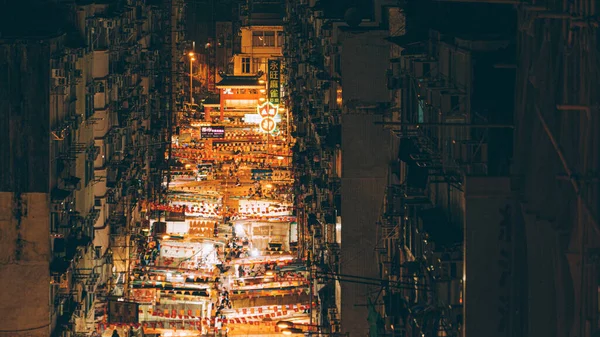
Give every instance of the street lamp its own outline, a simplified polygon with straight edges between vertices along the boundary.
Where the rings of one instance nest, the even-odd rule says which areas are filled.
[[[193,104],[193,62],[196,60],[194,56],[196,55],[192,52],[189,52],[188,55],[190,59],[190,100],[190,104]]]

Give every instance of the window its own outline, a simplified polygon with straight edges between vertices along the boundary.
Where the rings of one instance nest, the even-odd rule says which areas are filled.
[[[260,71],[266,72],[266,58],[254,58],[253,61],[253,71],[254,73],[258,73]]]
[[[278,47],[282,47],[284,43],[284,36],[282,31],[279,31],[275,34],[277,34],[276,44]]]
[[[104,93],[105,91],[105,86],[103,82],[96,82],[95,87],[95,93]]]
[[[255,31],[254,30],[253,35],[252,43],[254,47],[274,47],[275,45],[275,31]]]
[[[95,246],[94,249],[94,259],[100,259],[102,256],[102,246]]]
[[[242,59],[242,73],[246,74],[250,73],[251,67],[251,58],[245,57],[243,58]]]
[[[94,112],[94,95],[89,93],[87,95],[86,93],[85,110],[85,118],[87,119],[93,116]]]

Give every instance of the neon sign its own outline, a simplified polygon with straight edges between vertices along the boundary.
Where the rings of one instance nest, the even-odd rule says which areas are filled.
[[[262,132],[270,133],[276,130],[277,123],[275,118],[278,114],[278,106],[273,104],[270,102],[265,102],[264,104],[257,106],[257,112],[261,119],[259,123],[259,127]]]

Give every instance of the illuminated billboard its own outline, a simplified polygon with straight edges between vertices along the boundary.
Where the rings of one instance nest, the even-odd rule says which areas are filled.
[[[215,138],[220,139],[225,138],[225,127],[223,126],[202,126],[200,131],[202,140],[203,139],[208,139]]]
[[[281,61],[273,59],[268,61],[267,83],[268,85],[267,97],[269,98],[266,100],[274,105],[279,105],[281,101],[280,93],[281,75]]]

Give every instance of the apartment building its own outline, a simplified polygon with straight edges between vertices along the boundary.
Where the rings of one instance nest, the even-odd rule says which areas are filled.
[[[513,200],[509,179],[512,148],[514,73],[514,46],[511,31],[491,32],[481,25],[478,31],[455,27],[419,31],[409,24],[404,35],[390,38],[401,50],[389,67],[389,84],[395,109],[386,116],[387,124],[400,138],[397,164],[392,166],[392,175],[387,192],[380,226],[381,242],[378,248],[381,276],[403,285],[385,292],[384,299],[386,330],[395,335],[489,335],[504,336],[510,333],[513,309],[514,281],[510,276],[514,265]],[[464,14],[479,7],[463,8]]]
[[[244,8],[253,8],[253,10],[244,10],[240,19],[242,25],[239,31],[235,35],[239,36],[240,44],[240,52],[232,54],[231,72],[221,71],[216,86],[219,90],[219,112],[215,112],[217,105],[209,105],[209,112],[206,116],[217,117],[221,120],[226,118],[232,121],[240,122],[253,117],[249,115],[257,115],[257,106],[269,101],[276,105],[280,105],[283,113],[285,103],[283,99],[284,92],[280,91],[281,83],[285,82],[284,66],[281,62],[283,52],[283,38],[282,13],[270,10],[265,13],[260,13],[266,9],[250,1],[244,4]],[[252,15],[262,18],[269,18],[269,20],[249,20]],[[277,65],[277,69],[269,69],[268,65],[270,61]],[[280,4],[273,4],[273,6],[280,8]],[[224,27],[223,23],[219,23],[218,27]],[[274,76],[270,82],[269,74]]]
[[[297,117],[296,131],[299,136],[299,159],[302,163],[299,187],[300,198],[298,211],[308,232],[310,245],[305,248],[317,267],[315,271],[320,290],[319,295],[322,309],[317,318],[317,323],[330,331],[339,333],[362,334],[369,332],[368,313],[371,293],[377,290],[378,267],[375,262],[376,225],[387,181],[388,168],[396,141],[394,135],[374,123],[380,122],[389,101],[385,75],[390,56],[389,30],[382,19],[397,4],[365,1],[352,4],[333,1],[308,1],[289,6],[286,27],[290,41],[286,43],[286,55],[289,59],[290,92]]]
[[[4,131],[1,143],[6,160],[2,160],[2,200],[3,216],[0,222],[2,255],[1,271],[2,301],[0,312],[4,318],[0,336],[87,336],[94,332],[98,323],[106,320],[105,298],[111,295],[124,296],[122,284],[127,282],[121,271],[126,269],[128,237],[143,220],[140,201],[154,196],[152,177],[156,159],[156,145],[163,142],[164,110],[159,109],[157,93],[171,69],[164,69],[158,51],[163,45],[158,34],[164,24],[165,3],[129,0],[109,2],[64,3],[60,5],[36,4],[23,20],[44,17],[34,29],[2,31],[0,64],[7,70],[2,77],[0,112]],[[147,177],[148,184],[141,183]]]
[[[508,317],[502,317],[502,322],[491,321],[499,316],[478,308],[484,306],[494,311],[508,309],[506,299],[513,295],[505,267],[511,263],[508,228],[511,220],[509,172],[512,149],[512,126],[514,78],[514,51],[510,33],[488,29],[494,26],[487,16],[469,19],[474,7],[412,2],[401,8],[397,3],[374,1],[359,2],[345,7],[334,1],[306,1],[289,7],[285,29],[290,33],[284,56],[289,57],[290,94],[297,113],[297,129],[303,172],[299,186],[301,199],[297,208],[319,249],[307,248],[319,263],[325,262],[319,271],[323,308],[318,323],[338,332],[404,335],[474,334],[489,333],[489,327],[507,324]],[[488,244],[494,235],[505,237],[497,246]],[[481,294],[491,284],[498,285],[498,291]],[[435,20],[450,12],[457,20]],[[491,255],[498,267],[483,266]],[[328,238],[321,233],[336,233]],[[508,324],[498,330],[507,332]]]

